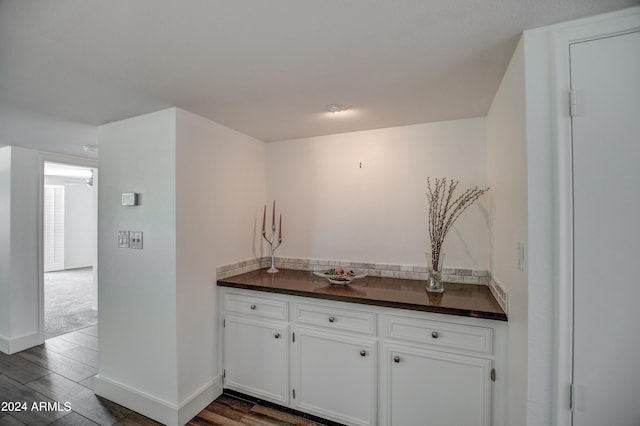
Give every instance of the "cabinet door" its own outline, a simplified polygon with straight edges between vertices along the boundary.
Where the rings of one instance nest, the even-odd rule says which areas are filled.
[[[287,325],[272,323],[239,317],[227,316],[225,320],[224,337],[225,388],[229,388],[277,403],[289,404],[289,349],[288,344],[289,329]]]
[[[491,388],[490,378],[491,370],[491,360],[447,353],[420,348],[397,345],[386,345],[383,357],[383,376],[382,423],[389,425],[418,425],[431,426],[472,425],[490,426]]]
[[[295,395],[293,403],[296,408],[332,420],[351,425],[375,425],[376,373],[376,340],[310,329],[296,328],[293,346],[295,371],[294,376],[294,387]]]

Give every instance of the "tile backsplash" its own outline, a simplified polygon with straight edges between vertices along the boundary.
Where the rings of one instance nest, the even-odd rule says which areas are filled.
[[[355,261],[292,258],[276,257],[276,267],[285,269],[304,270],[325,270],[337,266],[366,271],[368,275],[382,277],[421,280],[427,281],[428,276],[427,265],[408,265],[384,264]],[[487,271],[456,268],[443,268],[443,280],[448,282],[485,285],[489,285],[489,275]],[[217,279],[220,279],[270,266],[270,257],[247,260],[232,264],[217,267]]]
[[[487,283],[492,293],[496,300],[503,310],[508,316],[508,293],[500,283],[490,274],[488,274],[488,281]]]

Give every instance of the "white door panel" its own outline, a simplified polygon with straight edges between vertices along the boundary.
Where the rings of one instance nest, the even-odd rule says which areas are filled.
[[[300,327],[296,331],[296,341],[293,345],[295,354],[294,359],[296,372],[294,387],[296,394],[294,401],[296,408],[329,419],[350,425],[375,425],[376,375],[376,342],[372,339],[334,333]]]
[[[257,396],[269,401],[288,405],[289,366],[288,349],[289,329],[287,325],[239,317],[227,316],[225,320],[224,337],[225,386],[235,390]]]
[[[580,104],[572,120],[573,144],[574,221],[574,343],[573,380],[578,392],[573,419],[574,426],[640,425],[640,257],[640,32],[570,45],[571,87],[582,95],[577,97]]]

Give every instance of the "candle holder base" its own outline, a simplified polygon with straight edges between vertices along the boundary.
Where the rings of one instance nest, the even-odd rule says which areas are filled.
[[[269,273],[277,273],[280,271],[272,265],[270,268],[268,268],[266,272]]]

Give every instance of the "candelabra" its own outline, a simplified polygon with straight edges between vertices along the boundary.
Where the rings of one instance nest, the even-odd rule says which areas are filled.
[[[267,237],[267,233],[265,228],[266,210],[266,204],[263,215],[262,235],[269,245],[270,249],[271,257],[271,265],[269,269],[267,269],[267,273],[275,273],[279,272],[275,265],[275,250],[281,245],[282,241],[282,215],[280,215],[278,228],[276,228],[275,219],[275,200],[273,206],[272,218],[271,233],[270,237]],[[278,238],[276,243],[276,229],[278,229]]]

